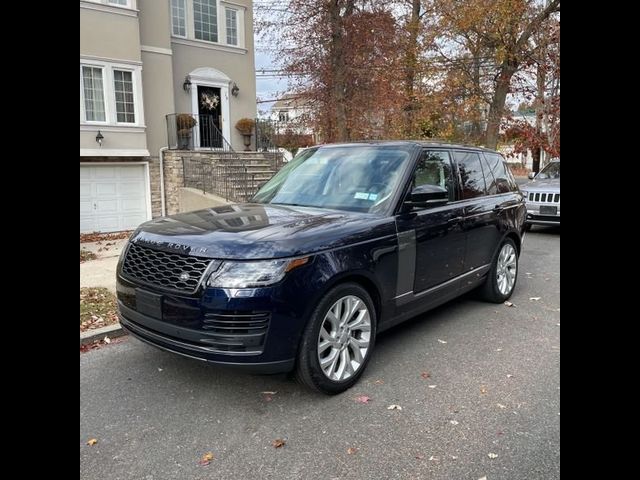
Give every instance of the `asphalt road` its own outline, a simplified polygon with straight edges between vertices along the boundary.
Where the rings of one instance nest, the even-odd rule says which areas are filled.
[[[163,479],[428,479],[547,480],[559,478],[559,315],[559,229],[535,227],[527,236],[512,307],[483,303],[468,295],[382,334],[367,370],[358,385],[341,395],[329,397],[308,392],[284,376],[253,376],[238,374],[160,351],[131,338],[81,355],[80,478],[84,479],[158,480]],[[215,456],[207,467],[197,463],[207,451]],[[285,439],[286,445],[277,449],[272,446],[273,439]],[[367,404],[357,403],[354,399],[362,394],[371,398]],[[91,447],[85,443],[92,437],[99,441]],[[402,410],[387,410],[391,404],[402,406]],[[268,400],[263,391],[277,391]]]

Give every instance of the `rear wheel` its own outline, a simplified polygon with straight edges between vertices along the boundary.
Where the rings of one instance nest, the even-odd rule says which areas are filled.
[[[518,258],[517,249],[514,241],[510,238],[506,238],[501,245],[493,261],[485,282],[480,291],[482,298],[488,301],[496,303],[501,303],[510,298],[514,290],[517,279],[518,263]]]
[[[297,360],[296,377],[303,385],[326,394],[336,394],[346,390],[356,383],[362,374],[368,362],[375,343],[376,323],[376,313],[370,296],[364,288],[354,283],[345,283],[332,288],[320,301],[314,310],[303,335]]]

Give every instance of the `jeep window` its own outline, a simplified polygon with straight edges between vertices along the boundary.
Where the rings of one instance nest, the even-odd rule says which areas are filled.
[[[551,179],[560,178],[560,162],[551,162],[546,166],[542,169],[536,177],[536,179]]]
[[[474,152],[458,152],[454,153],[460,176],[462,193],[462,199],[467,199],[485,195],[486,190],[484,177],[479,154]]]
[[[453,171],[449,153],[445,151],[430,151],[426,150],[423,154],[417,165],[412,181],[411,189],[423,185],[437,185],[447,189],[450,201],[456,200],[455,184],[453,178]]]
[[[488,166],[492,176],[487,175],[487,181],[493,182],[487,188],[488,194],[505,193],[513,191],[517,191],[517,185],[510,175],[506,163],[501,155],[493,153],[484,153],[484,157],[486,158]]]
[[[363,145],[353,146],[320,148],[306,150],[292,160],[258,191],[252,201],[258,203],[263,203],[328,208],[373,213],[382,212],[387,209],[402,177],[402,173],[411,158],[412,146],[381,146]]]

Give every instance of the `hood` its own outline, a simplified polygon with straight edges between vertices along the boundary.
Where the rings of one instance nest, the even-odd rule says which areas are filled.
[[[350,212],[304,207],[263,204],[233,204],[155,219],[142,224],[131,239],[133,243],[164,251],[177,252],[203,257],[227,259],[268,259],[303,255],[367,240],[394,233],[396,228],[393,219],[374,214]]]
[[[554,178],[552,179],[545,179],[537,180],[535,179],[525,184],[520,186],[520,190],[529,192],[542,191],[560,191],[560,178]]]

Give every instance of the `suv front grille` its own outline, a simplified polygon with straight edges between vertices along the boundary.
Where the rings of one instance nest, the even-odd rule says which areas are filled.
[[[541,203],[560,203],[560,194],[551,192],[530,192],[528,196],[528,200],[532,202]]]
[[[148,284],[185,293],[194,293],[203,275],[212,261],[211,259],[191,256],[182,254],[163,252],[134,244],[130,244],[129,248],[123,263],[122,272],[129,278]]]

